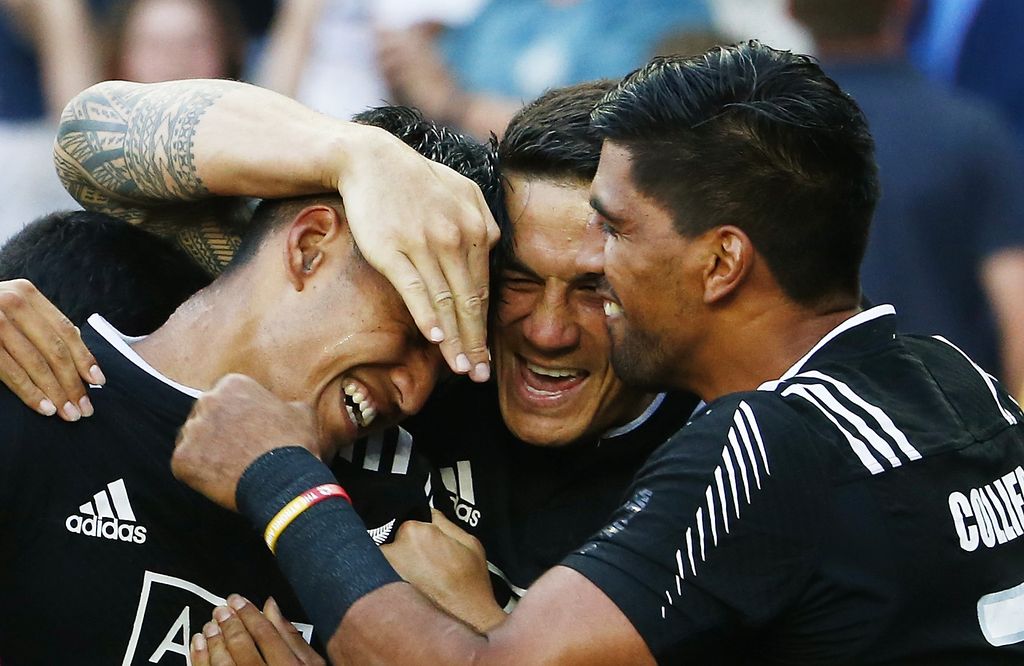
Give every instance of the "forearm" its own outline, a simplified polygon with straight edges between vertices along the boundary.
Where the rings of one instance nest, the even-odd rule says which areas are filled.
[[[468,627],[441,612],[409,584],[394,584],[380,589],[362,598],[354,605],[328,643],[329,662],[336,665],[377,664],[385,665],[452,664],[477,664],[522,663],[515,660],[503,662],[494,651],[487,638],[475,633]]]
[[[323,501],[305,510],[286,527],[275,545],[279,565],[321,636],[330,637],[329,650],[333,664],[365,663],[408,664],[435,663],[471,663],[473,655],[488,644],[486,640],[458,621],[440,611],[410,585],[400,581],[369,537],[355,512],[341,499]],[[328,469],[313,456],[294,447],[265,454],[248,468],[237,486],[238,507],[262,532],[290,498],[334,479]]]
[[[63,111],[55,149],[55,159],[61,179],[72,194],[86,207],[149,207],[219,196],[283,197],[335,190],[349,154],[376,130],[323,116],[280,94],[243,83],[224,80],[190,80],[145,85],[118,81],[101,82],[77,95]]]

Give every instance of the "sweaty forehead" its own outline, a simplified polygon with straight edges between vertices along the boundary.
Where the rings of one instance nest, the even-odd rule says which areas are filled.
[[[583,239],[590,210],[588,199],[589,186],[583,182],[540,179],[513,181],[508,201],[513,221],[515,264],[541,276],[554,275],[561,277],[570,277],[575,274],[575,257]]]

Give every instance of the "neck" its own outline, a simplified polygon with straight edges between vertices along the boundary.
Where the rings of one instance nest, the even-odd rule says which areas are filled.
[[[756,311],[746,308],[736,308],[734,313],[724,313],[714,331],[709,333],[710,344],[706,346],[703,356],[693,367],[714,368],[707,375],[694,378],[695,392],[708,403],[730,393],[754,390],[763,383],[778,378],[811,350],[826,334],[859,311],[859,306],[854,303],[833,303],[811,308],[795,304],[782,296],[771,301],[761,300]]]
[[[203,391],[210,389],[221,377],[232,372],[247,373],[246,359],[253,358],[253,309],[245,294],[250,291],[233,287],[239,280],[221,279],[215,285],[199,292],[179,307],[159,329],[133,346],[134,351],[162,374],[176,382]]]

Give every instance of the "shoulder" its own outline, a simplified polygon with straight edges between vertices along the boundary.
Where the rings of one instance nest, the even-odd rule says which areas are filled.
[[[812,422],[782,396],[773,392],[755,391],[735,394],[717,400],[698,413],[681,429],[653,453],[638,474],[635,485],[651,489],[659,488],[674,495],[703,496],[707,487],[723,484],[745,489],[747,495],[754,489],[760,490],[770,478],[774,488],[791,480],[809,477],[826,478],[822,468],[827,462]]]
[[[724,447],[736,444],[745,447],[749,445],[762,458],[769,453],[789,449],[800,451],[804,449],[801,443],[810,436],[806,415],[792,405],[781,393],[770,391],[751,391],[728,395],[713,402],[694,414],[686,425],[669,440],[669,444],[677,442],[668,449],[703,451],[713,454],[721,453]]]

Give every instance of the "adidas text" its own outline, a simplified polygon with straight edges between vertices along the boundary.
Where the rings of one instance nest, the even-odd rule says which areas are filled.
[[[90,536],[140,544],[146,542],[146,528],[142,526],[121,523],[115,518],[107,519],[90,516],[71,515],[67,519],[65,525],[69,532]]]
[[[457,501],[454,497],[452,499],[456,515],[460,520],[473,527],[477,526],[480,518],[480,511],[476,509],[471,505]]]

